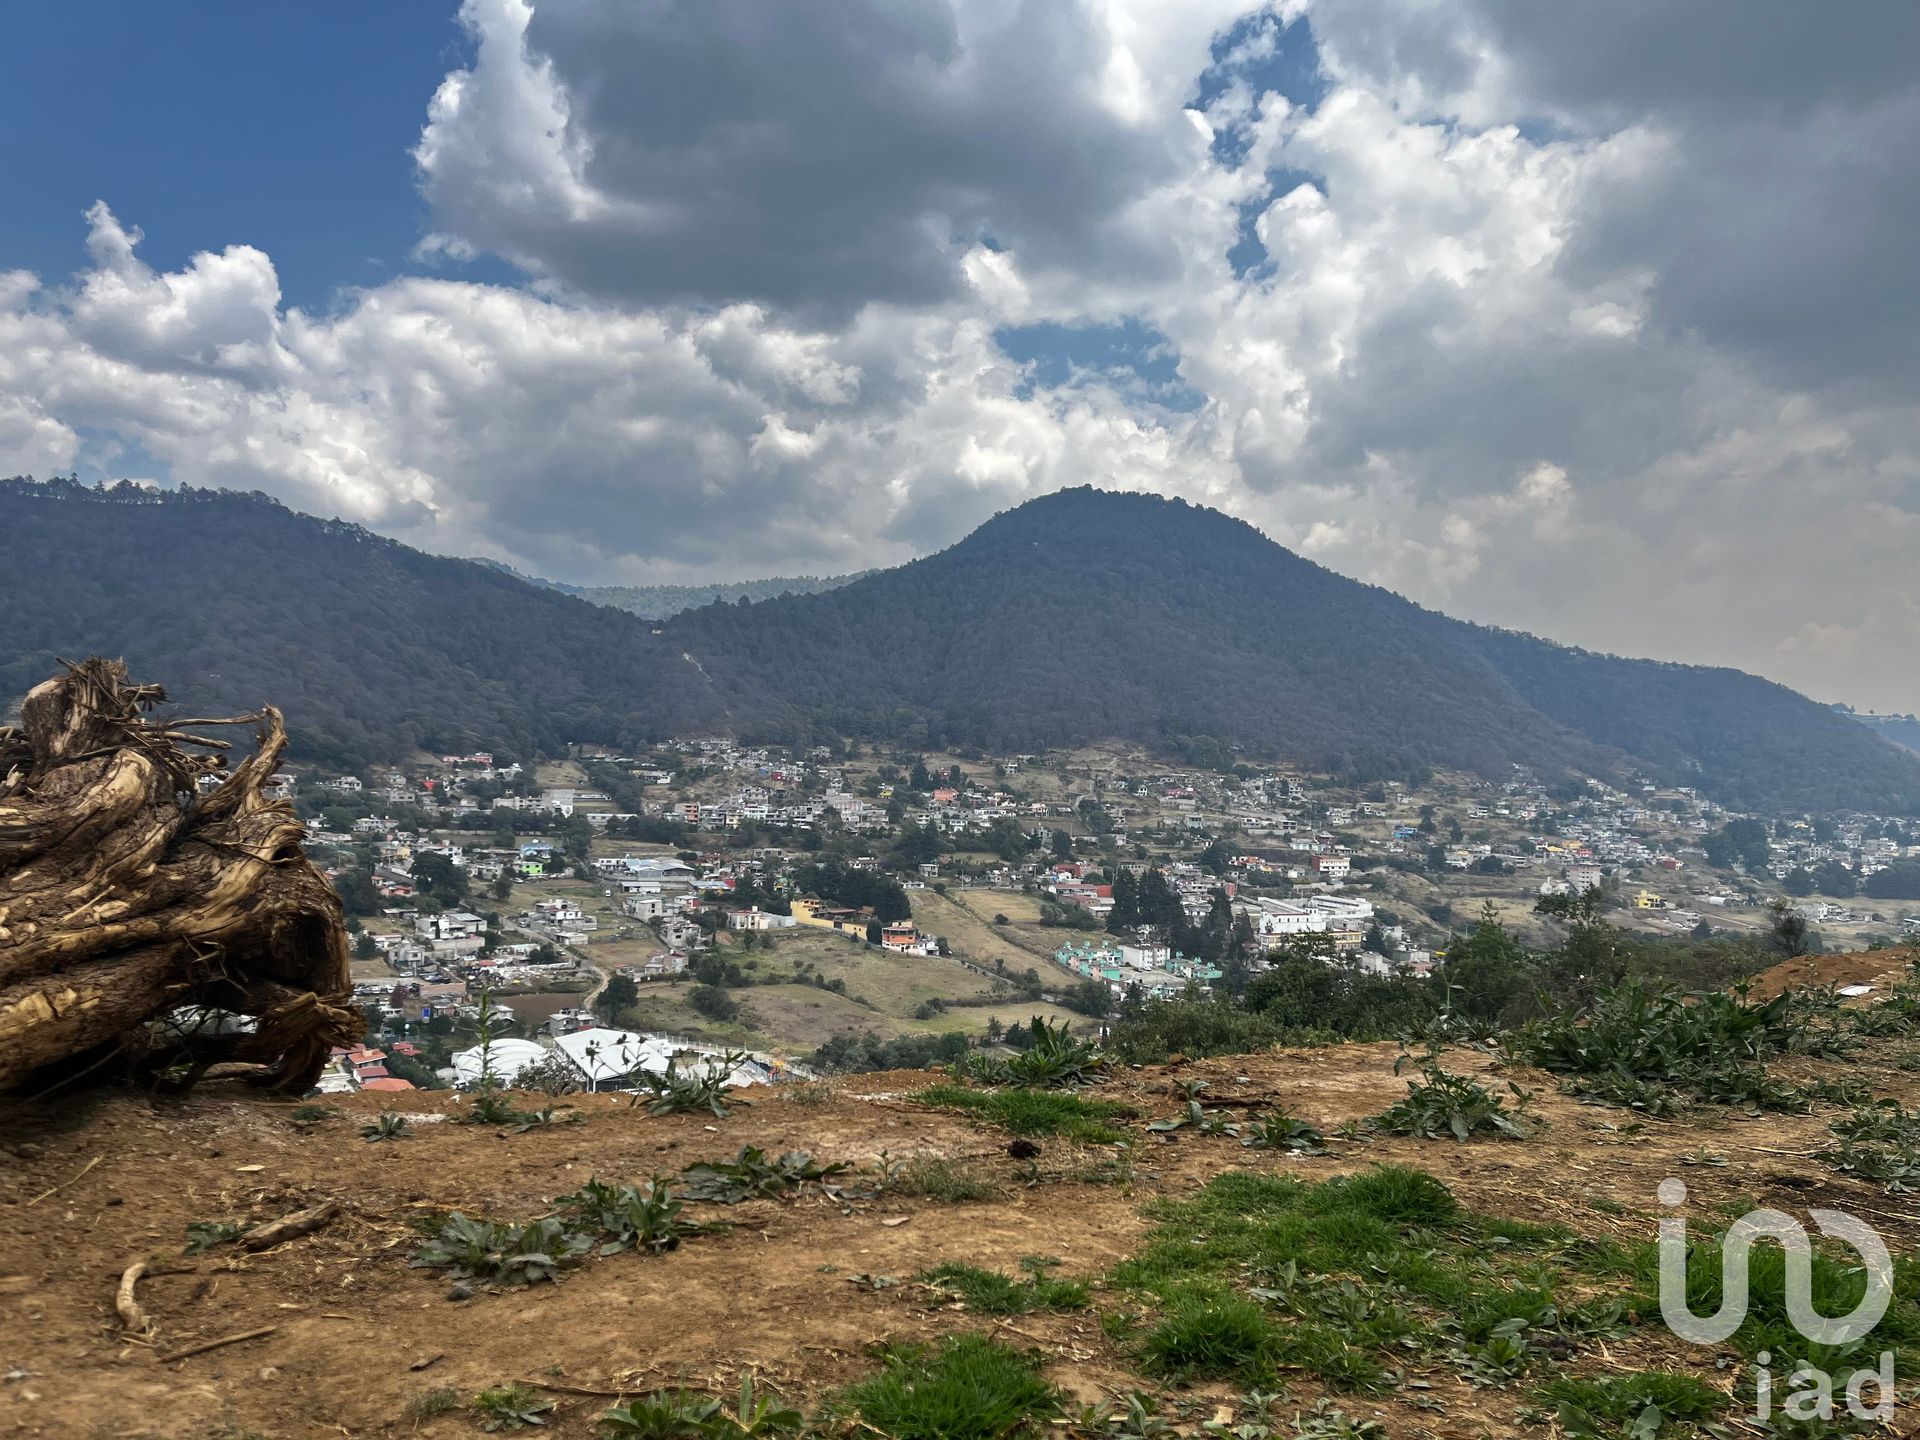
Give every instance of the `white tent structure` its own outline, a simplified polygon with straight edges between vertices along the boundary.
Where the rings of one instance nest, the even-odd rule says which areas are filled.
[[[453,1054],[451,1058],[458,1086],[465,1088],[479,1083],[485,1066],[490,1068],[493,1080],[499,1085],[511,1088],[517,1084],[523,1071],[546,1060],[551,1052],[534,1042],[516,1038],[494,1039],[488,1046],[478,1046]]]
[[[555,1042],[556,1047],[574,1066],[587,1090],[624,1088],[635,1072],[662,1074],[677,1056],[680,1071],[700,1074],[703,1068],[718,1069],[721,1063],[718,1052],[669,1037],[596,1027],[561,1036]],[[768,1077],[763,1067],[751,1061],[734,1066],[726,1077],[726,1084],[736,1087],[764,1083]]]

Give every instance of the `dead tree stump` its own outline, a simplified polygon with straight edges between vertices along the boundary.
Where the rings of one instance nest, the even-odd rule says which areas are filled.
[[[38,686],[22,701],[20,726],[0,730],[0,1089],[19,1087],[55,1066],[123,1059],[139,1073],[189,1084],[213,1064],[241,1063],[255,1083],[294,1094],[314,1085],[333,1045],[350,1042],[361,1030],[350,1000],[347,936],[339,896],[300,847],[305,832],[292,806],[264,793],[286,747],[285,728],[278,710],[221,719],[150,720],[147,713],[167,698],[161,687],[131,683],[123,663],[95,657]],[[257,725],[255,751],[227,770],[225,744],[187,731],[228,723]]]

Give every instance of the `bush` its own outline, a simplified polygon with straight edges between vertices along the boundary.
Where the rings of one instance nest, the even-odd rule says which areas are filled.
[[[712,984],[698,984],[688,992],[688,1002],[694,1010],[710,1019],[720,1022],[732,1022],[738,1018],[740,1011],[739,1004],[724,990]]]

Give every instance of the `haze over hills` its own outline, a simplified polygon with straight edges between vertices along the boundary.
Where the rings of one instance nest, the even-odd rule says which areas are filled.
[[[809,594],[837,588],[875,572],[865,570],[846,575],[778,577],[684,585],[626,586],[583,586],[531,576],[501,562],[481,558],[476,562],[499,570],[532,585],[552,589],[648,619],[664,619],[709,604],[771,599],[790,594]]]
[[[626,745],[671,735],[725,732],[788,743],[833,731],[928,747],[965,744],[1018,751],[1112,736],[1155,745],[1211,763],[1238,751],[1362,777],[1455,766],[1497,776],[1509,766],[1688,783],[1739,809],[1920,811],[1920,758],[1781,686],[1736,671],[1614,659],[1453,620],[1299,558],[1224,514],[1152,496],[1062,491],[1002,514],[942,553],[816,594],[708,606],[654,623],[519,579],[491,565],[427,556],[352,526],[299,515],[261,496],[14,482],[0,483],[0,690],[11,699],[51,671],[58,655],[116,653],[199,709],[280,703],[309,758],[378,759],[407,748],[551,750],[571,739]]]

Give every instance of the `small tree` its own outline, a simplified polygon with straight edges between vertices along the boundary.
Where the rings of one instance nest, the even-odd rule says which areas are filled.
[[[616,1019],[638,1003],[639,995],[637,984],[629,975],[615,973],[606,983],[593,1005],[594,1011],[605,1019]]]

